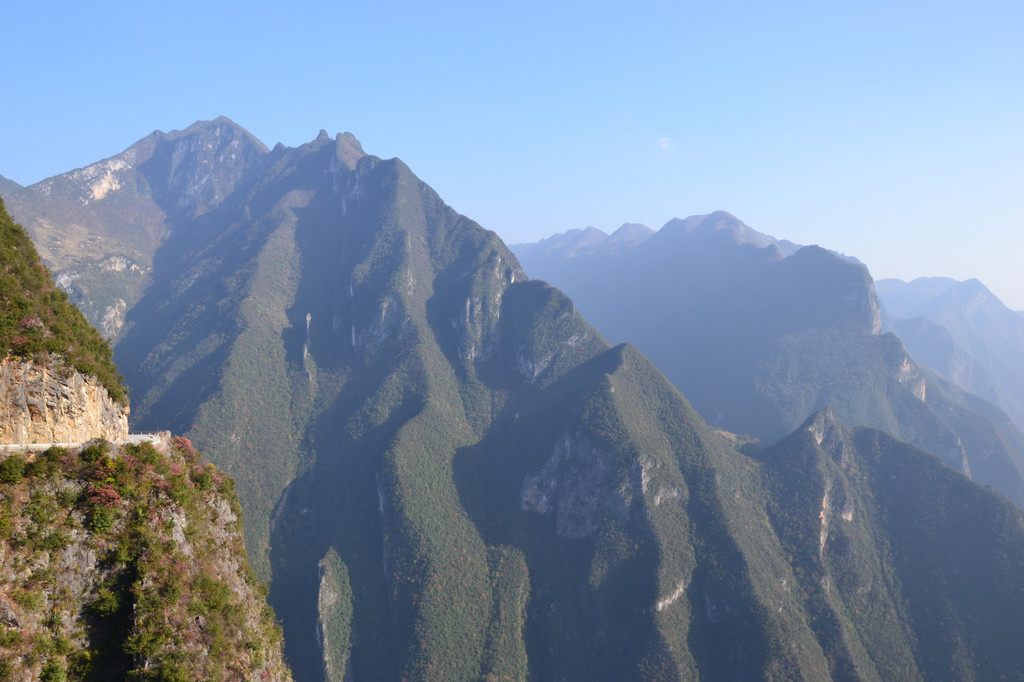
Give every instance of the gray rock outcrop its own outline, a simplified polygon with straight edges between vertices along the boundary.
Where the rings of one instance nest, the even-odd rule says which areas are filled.
[[[111,441],[123,440],[128,434],[128,406],[112,400],[106,391],[94,377],[86,376],[55,360],[48,366],[9,356],[0,361],[0,444],[84,442],[99,436]]]

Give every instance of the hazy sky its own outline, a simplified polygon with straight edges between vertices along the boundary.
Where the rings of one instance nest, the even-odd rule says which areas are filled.
[[[511,242],[532,241],[556,232],[591,225],[610,232],[628,220],[659,227],[673,217],[725,209],[762,232],[801,243],[816,243],[861,258],[876,278],[933,275],[981,279],[1012,307],[1024,308],[1024,2],[865,1],[608,3],[604,2],[304,2],[40,2],[5,3],[3,43],[5,95],[0,111],[0,173],[25,185],[115,154],[154,130],[182,129],[197,120],[227,115],[272,147],[278,140],[292,147],[315,138],[319,130],[353,132],[371,154],[400,157],[452,206]]]

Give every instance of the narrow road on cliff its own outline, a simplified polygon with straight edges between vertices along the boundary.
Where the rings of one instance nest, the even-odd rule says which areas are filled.
[[[0,444],[0,452],[43,452],[51,447],[78,448],[86,446],[90,441],[85,442],[69,443],[70,442],[52,443],[10,444]],[[125,440],[107,441],[115,445],[138,444],[149,442],[155,445],[169,438],[169,432],[129,434]]]

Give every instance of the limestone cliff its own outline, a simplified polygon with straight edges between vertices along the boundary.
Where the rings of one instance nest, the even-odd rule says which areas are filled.
[[[58,362],[44,366],[18,357],[8,356],[0,361],[0,444],[57,443],[77,443],[100,437],[112,441],[123,440],[128,432],[128,406],[112,400],[107,391],[97,380]]]

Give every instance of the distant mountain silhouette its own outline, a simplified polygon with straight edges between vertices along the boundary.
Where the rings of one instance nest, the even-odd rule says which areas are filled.
[[[892,279],[875,283],[881,300],[893,319],[894,326],[915,359],[932,368],[951,382],[1000,406],[1018,424],[1024,424],[1024,317],[1008,308],[976,278],[960,282],[946,278],[920,278],[908,283]]]
[[[644,225],[637,223],[628,223],[623,225],[610,235],[594,227],[588,227],[582,230],[573,230],[550,237],[534,244],[513,245],[513,248],[530,250],[539,257],[544,255],[566,257],[572,257],[577,255],[599,253],[606,254],[620,251],[640,243],[650,237],[655,232]]]

